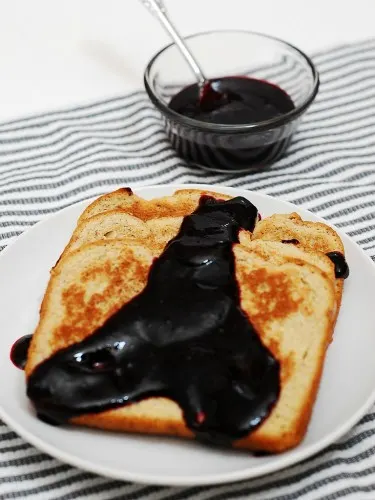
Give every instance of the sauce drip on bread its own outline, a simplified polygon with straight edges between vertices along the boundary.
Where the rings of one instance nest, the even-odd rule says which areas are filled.
[[[333,263],[335,268],[335,277],[339,279],[339,278],[346,279],[349,277],[349,267],[344,256],[341,252],[329,252],[326,254],[330,259]]]

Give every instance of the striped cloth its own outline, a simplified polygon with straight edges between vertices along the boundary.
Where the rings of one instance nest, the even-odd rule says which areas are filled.
[[[342,46],[316,56],[315,60],[321,74],[321,91],[293,140],[287,155],[270,170],[246,175],[218,174],[191,169],[175,156],[168,143],[158,114],[150,105],[146,95],[142,92],[64,111],[55,112],[6,123],[0,124],[0,245],[5,246],[17,235],[38,221],[42,215],[54,212],[68,205],[121,185],[143,185],[171,182],[203,182],[248,188],[293,202],[321,215],[345,230],[371,257],[375,255],[375,39],[353,45]],[[307,499],[375,499],[375,408],[347,436],[310,460],[284,471],[247,482],[215,487],[169,488],[136,485],[105,479],[68,466],[40,452],[22,440],[4,424],[0,423],[0,499],[31,498],[37,500],[65,499],[110,500],[188,500],[265,499],[280,500]]]

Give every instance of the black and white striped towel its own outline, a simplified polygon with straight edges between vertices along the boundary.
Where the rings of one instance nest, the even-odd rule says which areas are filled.
[[[302,205],[335,223],[353,237],[370,256],[375,257],[375,38],[358,44],[340,47],[315,57],[321,76],[321,91],[297,133],[287,155],[270,170],[242,176],[210,173],[189,169],[170,148],[158,115],[143,92],[65,111],[54,112],[0,125],[0,244],[2,248],[14,237],[38,221],[41,215],[53,212],[84,198],[97,195],[118,185],[143,185],[172,182],[202,182],[249,188]],[[192,500],[256,499],[260,500],[375,499],[375,407],[347,436],[314,458],[287,470],[248,482],[218,487],[174,488],[148,487],[109,480],[75,469],[45,455],[26,443],[0,421],[0,499],[28,498],[38,500],[64,499],[109,500]]]

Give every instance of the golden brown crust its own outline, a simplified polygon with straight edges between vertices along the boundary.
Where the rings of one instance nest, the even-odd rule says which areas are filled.
[[[90,204],[81,215],[78,222],[79,223],[88,218],[108,210],[126,210],[129,214],[144,220],[148,220],[154,218],[174,216],[175,217],[185,216],[191,213],[198,205],[200,197],[203,195],[213,196],[219,199],[229,200],[230,196],[206,190],[188,189],[178,190],[172,195],[154,199],[150,201],[139,197],[127,188],[122,188],[114,192],[103,195]]]

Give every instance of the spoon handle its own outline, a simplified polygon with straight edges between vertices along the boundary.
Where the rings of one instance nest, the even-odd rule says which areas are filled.
[[[192,69],[197,79],[200,86],[203,86],[207,80],[200,66],[190,51],[182,37],[179,34],[167,15],[166,8],[162,0],[140,0],[143,5],[157,18],[176,44],[185,59]]]

